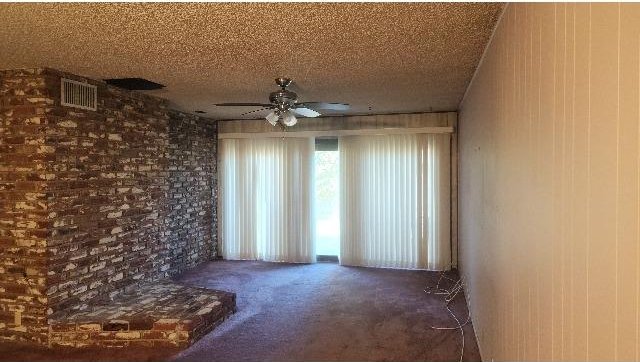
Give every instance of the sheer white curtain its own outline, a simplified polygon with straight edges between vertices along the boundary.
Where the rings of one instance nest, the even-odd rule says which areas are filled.
[[[312,138],[266,138],[262,139],[222,139],[220,145],[220,192],[221,246],[223,257],[227,259],[254,259],[272,261],[297,262],[315,262],[315,251],[312,213],[313,167],[314,142]]]
[[[450,134],[403,134],[398,135],[364,136],[347,136],[339,138],[341,205],[341,264],[350,265],[397,268],[412,268],[438,270],[449,268],[451,256],[450,237]]]

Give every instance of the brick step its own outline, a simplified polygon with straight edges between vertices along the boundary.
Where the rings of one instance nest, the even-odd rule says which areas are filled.
[[[91,347],[95,346],[114,347],[176,347],[185,348],[212,330],[236,310],[235,294],[227,292],[183,285],[169,281],[157,281],[119,295],[111,302],[92,306],[86,310],[60,313],[49,316],[49,347]]]

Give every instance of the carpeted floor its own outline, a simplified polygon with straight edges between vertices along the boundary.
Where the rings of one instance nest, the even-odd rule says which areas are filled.
[[[188,349],[176,354],[170,350],[81,350],[57,351],[0,344],[0,360],[74,360],[134,360],[141,361],[167,359],[178,361],[390,361],[458,361],[461,347],[460,332],[456,330],[432,330],[430,326],[457,326],[446,310],[442,297],[424,293],[425,286],[434,284],[439,276],[434,272],[348,267],[331,263],[303,264],[284,264],[246,261],[217,261],[205,264],[179,277],[178,281],[187,284],[229,291],[237,293],[237,313]],[[466,325],[464,361],[481,360],[471,325]],[[468,313],[461,293],[452,306],[463,323]]]
[[[436,281],[439,274],[434,272],[347,267],[331,263],[304,265],[241,261],[223,261],[209,263],[183,275],[179,281],[189,284],[236,292],[238,312],[216,329],[191,347],[173,358],[177,361],[279,361],[291,360],[392,361],[414,361],[418,360],[457,361],[460,356],[461,339],[459,330],[434,331],[430,326],[456,326],[455,322],[446,311],[442,297],[424,293],[425,286]],[[464,361],[481,360],[471,324],[464,328],[466,334]],[[454,309],[463,323],[468,313],[461,293],[454,304]]]

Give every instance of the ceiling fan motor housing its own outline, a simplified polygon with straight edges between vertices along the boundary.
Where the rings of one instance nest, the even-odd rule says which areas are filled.
[[[282,88],[269,94],[270,104],[258,103],[227,103],[215,104],[218,106],[242,106],[261,107],[261,109],[241,114],[244,115],[260,111],[271,110],[271,112],[265,117],[268,122],[274,126],[279,122],[286,126],[292,126],[297,123],[297,119],[295,115],[306,117],[317,117],[322,114],[315,109],[342,110],[348,110],[349,104],[335,103],[317,102],[297,103],[297,93],[286,89],[293,81],[289,78],[280,77],[275,79],[276,84]]]
[[[294,106],[297,99],[297,93],[284,89],[270,93],[269,101],[279,107],[282,111],[290,108]]]

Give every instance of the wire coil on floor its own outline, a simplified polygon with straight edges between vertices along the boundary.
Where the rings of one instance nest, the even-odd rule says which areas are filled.
[[[430,288],[428,287],[424,289],[425,294],[438,295],[444,296],[445,307],[449,313],[458,325],[454,327],[441,327],[431,326],[432,329],[437,330],[460,330],[461,338],[461,349],[459,361],[462,362],[464,354],[465,342],[464,328],[470,321],[470,311],[468,311],[468,315],[465,322],[461,324],[460,320],[453,311],[450,306],[451,303],[463,290],[464,285],[462,279],[454,279],[447,276],[445,271],[441,271],[436,285]],[[442,288],[441,285],[443,278],[455,284],[448,289]]]

